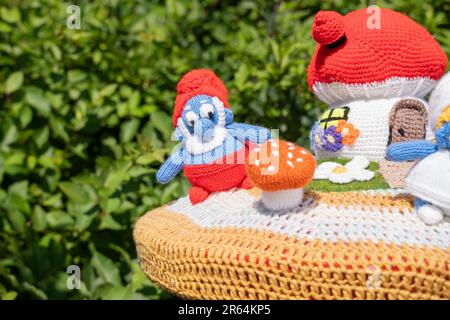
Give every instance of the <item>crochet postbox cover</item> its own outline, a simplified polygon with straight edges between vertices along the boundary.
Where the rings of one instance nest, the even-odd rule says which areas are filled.
[[[330,107],[318,120],[311,133],[311,148],[316,157],[317,165],[313,180],[304,190],[302,203],[292,209],[280,211],[265,209],[259,188],[244,188],[238,184],[229,190],[207,194],[198,201],[198,197],[186,196],[142,216],[135,226],[134,237],[142,269],[156,283],[182,297],[204,299],[450,299],[450,218],[445,214],[439,223],[426,223],[417,212],[417,195],[409,192],[404,178],[417,161],[396,162],[386,157],[386,152],[400,143],[432,139],[434,130],[450,120],[450,81],[442,85],[444,94],[433,93],[436,101],[429,104],[422,98],[435,87],[447,68],[447,58],[429,32],[404,15],[387,9],[381,9],[380,28],[367,28],[367,11],[363,9],[342,16],[334,12],[318,12],[311,32],[318,46],[308,71],[308,78],[312,91]],[[196,93],[215,95],[227,108],[228,101],[224,90],[200,90]],[[177,100],[173,119],[180,117],[190,96]],[[440,182],[439,189],[449,185]]]

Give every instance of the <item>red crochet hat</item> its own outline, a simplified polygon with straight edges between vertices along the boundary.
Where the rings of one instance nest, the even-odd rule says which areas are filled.
[[[374,13],[363,9],[352,12],[344,16],[332,11],[321,11],[316,15],[312,30],[312,35],[318,45],[308,69],[308,82],[315,94],[322,100],[331,105],[351,100],[364,99],[389,98],[401,96],[414,96],[420,98],[424,97],[435,85],[437,81],[445,72],[448,62],[447,57],[434,38],[428,31],[408,17],[400,13],[387,9],[381,8],[379,28],[369,25]]]
[[[219,98],[223,103],[225,108],[229,108],[227,89],[221,79],[212,71],[208,69],[194,69],[185,74],[180,80],[177,85],[177,94],[175,102],[173,117],[173,126],[176,127],[178,118],[181,116],[185,105],[189,99],[197,95],[203,94]]]

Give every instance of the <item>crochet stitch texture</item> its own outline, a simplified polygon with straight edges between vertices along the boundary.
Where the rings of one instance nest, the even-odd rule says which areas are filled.
[[[268,178],[263,185],[254,182],[263,189],[235,190],[215,193],[194,207],[187,196],[168,205],[154,210],[139,219],[133,232],[142,269],[155,282],[182,297],[198,299],[450,299],[450,217],[435,225],[427,225],[421,220],[414,207],[412,195],[397,189],[354,191],[348,186],[340,192],[303,191],[278,198],[279,204],[268,206],[271,200],[265,196]],[[440,46],[427,31],[405,15],[386,9],[381,9],[380,28],[369,28],[367,24],[368,13],[363,9],[342,16],[334,12],[319,12],[314,21],[312,35],[318,45],[308,70],[308,82],[317,97],[329,105],[330,109],[315,127],[312,142],[317,158],[360,158],[380,163],[380,170],[396,187],[405,184],[404,175],[414,163],[398,164],[386,160],[386,149],[390,143],[429,138],[427,113],[433,127],[441,125],[447,115],[442,115],[449,102],[446,94],[434,95],[431,105],[420,99],[430,92],[446,69],[448,61]],[[198,81],[194,78],[179,86],[173,124],[180,115],[179,106],[185,104],[188,92],[208,94],[211,81]],[[411,160],[411,149],[399,149],[398,159]],[[428,185],[435,185],[435,181],[442,173],[436,165]],[[301,197],[302,202],[282,209],[280,204]],[[428,155],[430,144],[424,144],[415,156]],[[224,107],[228,106],[226,93],[217,82]],[[294,153],[282,159],[283,163],[302,158]],[[450,143],[438,134],[437,141],[439,146]],[[255,177],[256,167],[246,168],[250,178]],[[446,188],[439,188],[439,199],[445,199]],[[380,173],[369,172],[378,184]],[[287,181],[291,184],[296,175],[288,174]],[[280,192],[279,185],[274,185],[272,193]],[[293,183],[288,191],[299,189]],[[340,165],[332,169],[343,170]]]
[[[195,207],[191,206],[187,198],[180,199],[168,207],[160,208],[148,213],[137,222],[134,235],[142,268],[152,280],[184,297],[199,299],[450,299],[450,223],[446,222],[433,226],[427,226],[418,218],[413,209],[411,196],[393,191],[350,192],[346,193],[323,193],[311,192],[306,195],[304,205],[286,214],[275,214],[260,207],[258,196],[259,192],[254,189],[251,194],[247,191],[218,193]]]
[[[328,12],[320,12],[316,15],[312,32],[313,36],[319,44],[308,68],[308,81],[315,94],[322,100],[331,105],[350,100],[384,98],[399,96],[414,96],[420,98],[424,97],[433,87],[446,70],[448,61],[445,54],[431,34],[424,28],[405,15],[389,9],[380,8],[380,29],[367,28],[366,24],[369,16],[365,9],[354,11],[344,16]],[[329,42],[337,38],[340,33],[342,40],[331,45]]]

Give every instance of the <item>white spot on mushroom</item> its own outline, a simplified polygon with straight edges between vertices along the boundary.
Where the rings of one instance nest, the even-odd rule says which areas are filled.
[[[288,158],[292,159],[293,157],[293,156],[292,152],[288,152],[287,156],[288,154]]]
[[[291,146],[287,148],[289,149],[287,150],[295,150],[295,146]]]
[[[269,172],[273,172],[275,169],[276,168],[272,165],[269,165],[267,169]]]
[[[294,164],[289,160],[286,161],[289,166],[293,168],[294,168]]]
[[[307,151],[303,150],[301,150],[300,153],[305,155],[308,154]]]
[[[297,162],[303,162],[303,159],[299,157],[299,158],[296,159]]]

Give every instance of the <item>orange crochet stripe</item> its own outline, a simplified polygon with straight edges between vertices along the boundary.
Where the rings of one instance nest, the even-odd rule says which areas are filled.
[[[414,207],[413,202],[414,196],[407,194],[401,194],[394,196],[390,193],[382,194],[370,194],[366,192],[322,192],[310,191],[305,193],[305,199],[312,197],[317,201],[328,205],[329,206],[348,208],[356,206],[368,210],[376,208],[377,210],[382,209],[386,210],[389,212],[393,210],[397,210],[401,213],[411,211]],[[247,191],[256,197],[260,197],[261,190],[254,188],[254,189]]]
[[[136,224],[134,236],[142,269],[152,280],[176,294],[187,298],[204,299],[450,299],[450,250],[421,246],[366,242],[324,242],[319,240],[309,241],[271,232],[240,228],[203,228],[193,223],[183,215],[168,211],[166,206],[145,214]],[[376,275],[381,277],[374,281]]]

